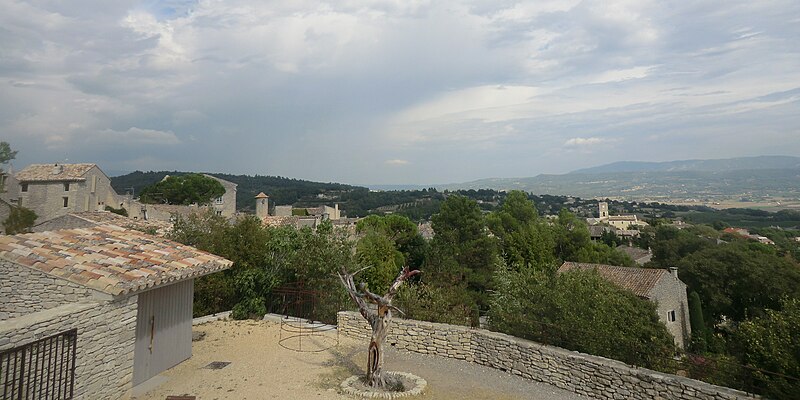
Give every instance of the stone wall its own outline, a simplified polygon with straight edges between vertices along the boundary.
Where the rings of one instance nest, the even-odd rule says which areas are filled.
[[[465,360],[511,373],[530,379],[553,385],[578,394],[601,399],[635,399],[720,400],[750,398],[756,397],[737,390],[716,386],[695,380],[631,366],[621,362],[544,345],[507,335],[479,329],[395,318],[387,339],[387,344],[403,350]],[[365,320],[357,312],[339,312],[338,325],[341,334],[357,338],[368,339],[371,332]]]
[[[90,299],[107,296],[91,289],[44,273],[38,270],[22,266],[8,261],[0,260],[0,276],[3,280],[0,290],[0,321],[5,320],[56,307],[81,300]]]
[[[676,275],[669,273],[662,276],[650,292],[650,300],[655,302],[659,319],[666,327],[669,332],[674,337],[674,342],[679,348],[684,349],[688,346],[690,335],[690,323],[686,285],[678,279]],[[669,321],[669,312],[674,311],[676,317],[675,321]]]
[[[137,306],[137,295],[116,301],[73,303],[7,320],[0,322],[0,352],[75,328],[78,330],[75,384],[75,399],[110,399],[127,398],[131,397]]]

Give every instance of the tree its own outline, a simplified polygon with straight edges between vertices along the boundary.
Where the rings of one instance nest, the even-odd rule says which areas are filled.
[[[145,203],[164,203],[180,205],[201,204],[207,204],[213,199],[217,198],[225,194],[225,190],[221,183],[217,180],[201,174],[185,174],[187,175],[169,176],[155,184],[144,188],[141,193],[140,200]]]
[[[35,212],[29,209],[23,207],[11,206],[9,215],[3,224],[6,234],[10,235],[22,233],[28,233],[33,226],[37,218],[37,216]]]
[[[4,188],[4,179],[1,178],[4,176],[4,169],[1,167],[6,164],[11,160],[15,159],[17,152],[12,150],[8,142],[0,141],[0,192],[2,192]]]
[[[690,316],[692,343],[692,350],[699,353],[704,353],[707,349],[707,342],[706,335],[707,329],[704,318],[701,299],[696,291],[693,291],[689,294],[688,299]]]
[[[781,305],[782,311],[772,310],[767,310],[764,316],[743,322],[734,337],[738,345],[741,359],[745,365],[759,369],[750,371],[753,386],[759,388],[762,393],[770,398],[781,399],[791,399],[796,397],[800,391],[800,338],[798,334],[800,330],[800,298],[782,298]]]
[[[681,272],[681,278],[692,291],[696,291],[701,299],[710,323],[716,325],[726,318],[736,321],[743,321],[749,317],[762,316],[765,309],[780,310],[781,298],[786,297],[795,298],[800,297],[800,268],[790,260],[776,255],[768,245],[736,241],[731,243],[713,246],[695,252],[683,258],[675,264]]]
[[[472,295],[477,306],[488,306],[488,291],[492,286],[492,274],[497,260],[496,245],[494,240],[488,236],[483,215],[476,202],[463,196],[451,195],[443,202],[439,213],[432,217],[432,225],[435,235],[431,244],[431,251],[425,265],[426,275],[430,275],[433,280],[449,285],[465,284],[468,291]]]
[[[367,285],[363,283],[356,287],[353,277],[363,269],[350,274],[343,265],[339,273],[339,277],[351,299],[356,303],[362,316],[366,319],[372,330],[372,334],[368,350],[368,356],[366,382],[368,386],[375,388],[385,388],[387,382],[382,370],[383,364],[383,354],[382,347],[388,333],[392,316],[392,310],[400,310],[392,305],[392,301],[401,285],[408,279],[421,272],[404,267],[389,287],[388,291],[382,296],[370,292]],[[369,307],[367,302],[377,305],[376,311]]]
[[[491,231],[499,240],[502,256],[508,266],[552,265],[555,260],[554,253],[555,244],[547,225],[539,221],[537,211],[534,205],[523,191],[512,191],[507,196],[500,209],[490,215],[487,219],[487,225]]]
[[[577,351],[613,358],[629,363],[650,368],[665,369],[674,353],[673,339],[657,316],[655,304],[639,298],[632,293],[616,286],[604,279],[595,271],[572,271],[556,274],[534,268],[524,268],[517,271],[506,268],[499,268],[496,278],[497,286],[491,302],[490,319],[493,328],[508,334]]]
[[[357,222],[356,229],[357,233],[367,235],[371,232],[378,233],[383,235],[394,243],[394,247],[403,254],[405,261],[396,267],[403,265],[408,265],[412,269],[418,269],[424,261],[427,244],[418,231],[417,225],[405,216],[394,214],[384,216],[374,215],[370,215]]]

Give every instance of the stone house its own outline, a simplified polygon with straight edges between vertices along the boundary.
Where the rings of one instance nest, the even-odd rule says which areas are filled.
[[[212,176],[213,175],[203,174],[205,176],[216,180],[221,183],[225,189],[225,193],[221,196],[212,200],[211,206],[214,210],[216,214],[228,218],[234,216],[236,212],[237,189],[238,185],[232,182]]]
[[[30,360],[51,350],[36,343],[71,335],[75,338],[70,352],[55,353],[61,362],[8,371],[14,376],[3,383],[6,390],[19,382],[22,386],[34,384],[43,376],[61,381],[74,378],[75,399],[103,399],[130,398],[133,386],[191,357],[191,330],[194,278],[229,268],[230,261],[193,248],[140,232],[111,225],[98,226],[0,237],[0,275],[4,276],[0,289],[0,360]],[[74,363],[74,375],[67,369],[53,370],[64,364]]]
[[[212,199],[209,204],[175,205],[167,204],[145,204],[128,196],[122,199],[123,204],[121,204],[128,212],[130,218],[144,220],[171,222],[177,216],[181,216],[185,217],[191,214],[203,213],[212,210],[215,214],[228,218],[235,216],[236,212],[237,184],[206,174],[202,175],[219,181],[225,189],[225,193],[216,199]]]
[[[596,270],[602,277],[619,286],[632,292],[639,297],[655,303],[659,319],[674,338],[675,345],[682,349],[688,345],[691,333],[686,285],[678,279],[677,268],[672,268],[668,271],[663,269],[635,268],[586,263],[566,262],[558,269],[559,273],[574,270]]]
[[[97,211],[105,210],[106,205],[119,208],[119,197],[112,187],[108,176],[95,164],[90,163],[74,164],[32,164],[21,170],[15,174],[13,183],[9,182],[6,195],[12,203],[33,210],[37,215],[37,224],[72,212]]]
[[[647,250],[632,246],[628,245],[621,245],[617,246],[617,250],[621,251],[627,254],[635,262],[639,265],[643,265],[652,260],[652,250]]]

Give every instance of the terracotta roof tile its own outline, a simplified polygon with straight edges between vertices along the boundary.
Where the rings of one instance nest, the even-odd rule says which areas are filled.
[[[84,175],[97,164],[86,163],[81,164],[31,164],[20,171],[14,176],[19,182],[41,181],[80,181],[85,180]]]
[[[661,278],[669,273],[667,270],[659,269],[622,267],[600,264],[565,262],[558,270],[559,273],[572,270],[597,270],[602,277],[623,288],[631,291],[638,296],[647,298],[651,297],[650,293]]]
[[[233,262],[181,244],[133,230],[110,225],[100,225],[92,228],[71,229],[0,237],[0,258],[36,269],[114,295],[134,293],[159,285],[197,277],[228,268]]]

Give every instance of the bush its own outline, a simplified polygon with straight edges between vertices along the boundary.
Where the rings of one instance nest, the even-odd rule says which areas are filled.
[[[516,336],[581,352],[617,359],[628,363],[666,371],[672,371],[671,358],[675,351],[672,337],[657,317],[655,304],[637,297],[632,293],[616,286],[602,278],[596,271],[572,271],[556,275],[530,269],[512,271],[502,267],[496,276],[497,289],[492,299],[490,313],[490,322],[493,329]]]
[[[28,233],[33,226],[37,218],[37,216],[35,212],[29,209],[22,207],[16,207],[12,206],[8,218],[3,223],[6,234],[10,235],[22,233]]]

